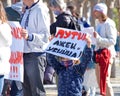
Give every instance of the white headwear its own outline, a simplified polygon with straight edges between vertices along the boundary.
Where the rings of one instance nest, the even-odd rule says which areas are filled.
[[[105,3],[99,3],[95,5],[93,9],[95,11],[96,10],[103,13],[104,15],[108,15],[107,14],[108,9]]]

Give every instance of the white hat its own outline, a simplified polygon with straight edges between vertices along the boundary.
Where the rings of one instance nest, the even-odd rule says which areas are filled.
[[[101,12],[105,15],[107,15],[107,11],[108,9],[105,3],[99,3],[95,5],[93,9],[94,12],[95,10]]]

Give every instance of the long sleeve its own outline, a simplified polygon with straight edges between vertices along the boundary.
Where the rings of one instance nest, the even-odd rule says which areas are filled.
[[[0,47],[10,47],[10,46],[12,43],[12,37],[11,30],[10,26],[6,23],[2,24],[0,26]]]
[[[37,46],[39,45],[42,46],[47,43],[49,39],[48,39],[50,35],[49,31],[50,21],[49,15],[48,12],[44,11],[46,12],[42,12],[45,10],[38,10],[38,13],[36,13],[35,22],[34,20],[35,24],[36,32],[30,33],[33,34],[33,38],[34,36],[32,43],[30,40],[29,44],[30,43]]]
[[[97,28],[100,27],[100,31],[99,29],[100,32],[98,32],[99,34],[97,38],[96,37],[97,45],[98,47],[107,48],[111,46],[114,46],[116,43],[117,32],[116,27],[114,21],[112,21],[112,20],[108,18],[105,22],[106,23],[98,24]]]
[[[93,51],[92,48],[90,48],[86,47],[84,50],[82,57],[81,63],[77,65],[73,66],[77,68],[75,68],[82,76],[84,74],[88,64],[89,64],[91,60],[93,55]]]
[[[54,68],[57,74],[59,74],[60,70],[62,70],[63,67],[61,65],[56,58],[55,55],[49,54],[47,54],[47,57],[46,55],[48,63]]]
[[[111,55],[111,59],[113,57],[115,57],[116,51],[115,53],[115,48],[114,47],[116,43],[117,33],[116,27],[114,21],[111,19],[109,18],[103,23],[98,24],[96,28],[98,30],[96,30],[98,33],[99,34],[96,39],[96,45],[95,50],[106,48],[110,50]]]
[[[49,42],[50,30],[49,31],[50,26],[50,22],[49,11],[47,7],[42,3],[37,3],[37,4],[29,9],[26,9],[26,10],[21,21],[21,26],[27,30],[30,37],[32,36],[33,37],[32,40],[25,40],[24,45],[24,53],[37,52],[43,52],[44,50],[44,46]]]
[[[12,37],[11,30],[10,26],[6,23],[4,23],[0,25],[0,74],[8,74],[10,71],[10,66],[9,61],[11,53],[10,47],[12,43]]]

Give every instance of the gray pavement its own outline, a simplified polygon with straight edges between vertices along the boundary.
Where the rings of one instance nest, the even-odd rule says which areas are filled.
[[[117,58],[115,65],[115,78],[111,78],[111,82],[113,87],[114,92],[114,96],[120,96],[120,58]],[[56,85],[44,85],[44,86],[46,90],[47,96],[57,96],[57,89]],[[99,88],[97,88],[97,90],[96,94],[97,92],[96,96],[100,96],[99,93]]]

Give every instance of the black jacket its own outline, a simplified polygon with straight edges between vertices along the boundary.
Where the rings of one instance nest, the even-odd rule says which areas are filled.
[[[19,13],[10,7],[6,7],[5,9],[7,16],[8,20],[11,21],[20,21],[21,18],[19,17],[21,17]]]
[[[60,27],[64,28],[75,29],[71,27],[73,27],[73,25],[71,21],[72,15],[66,12],[63,12],[63,13],[57,16],[56,18],[56,22],[52,23],[50,27],[50,33],[53,35],[55,35],[56,31],[56,27]]]

